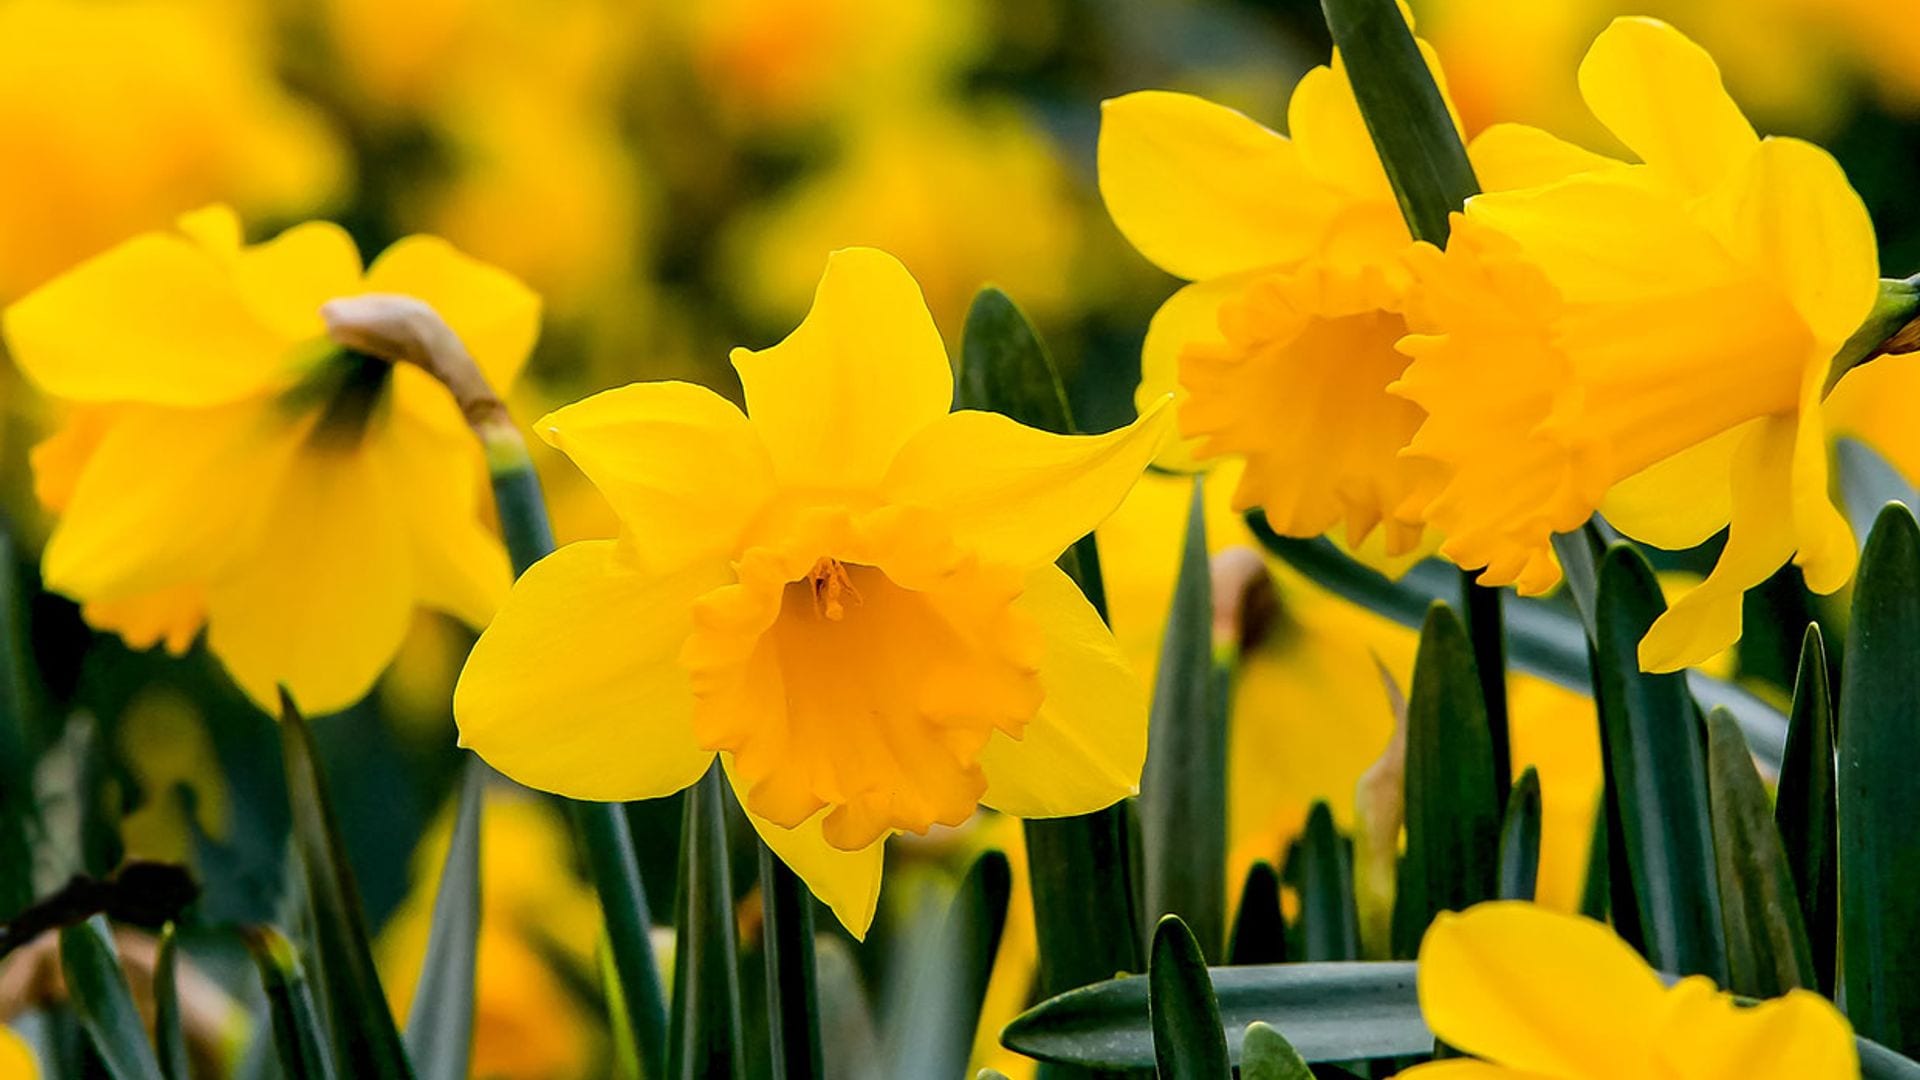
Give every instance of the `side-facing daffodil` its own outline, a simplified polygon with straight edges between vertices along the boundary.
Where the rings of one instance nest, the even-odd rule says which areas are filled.
[[[1398,454],[1423,419],[1419,407],[1386,391],[1407,364],[1394,345],[1407,331],[1402,309],[1410,280],[1402,261],[1411,239],[1337,53],[1331,66],[1313,69],[1295,86],[1288,112],[1289,139],[1235,111],[1190,95],[1158,91],[1133,93],[1104,103],[1098,151],[1099,182],[1108,210],[1122,233],[1149,261],[1192,283],[1175,293],[1151,320],[1143,350],[1141,399],[1175,392],[1179,433],[1187,440],[1170,451],[1165,464],[1188,467],[1221,456],[1243,457],[1246,466],[1233,500],[1235,509],[1263,508],[1276,531],[1301,538],[1320,535],[1343,523],[1351,545],[1383,527],[1387,555],[1402,555],[1420,545],[1424,526],[1404,509],[1427,463]]]
[[[1440,468],[1420,512],[1446,538],[1441,551],[1489,583],[1539,594],[1560,578],[1549,540],[1600,510],[1625,533],[1661,547],[1686,549],[1728,528],[1727,547],[1710,577],[1678,600],[1641,643],[1640,662],[1650,670],[1673,670],[1717,654],[1740,635],[1741,596],[1792,557],[1815,592],[1830,593],[1850,579],[1857,554],[1847,523],[1828,500],[1826,443],[1819,405],[1830,360],[1875,303],[1878,271],[1873,224],[1837,163],[1823,150],[1795,139],[1760,139],[1725,91],[1711,57],[1673,28],[1652,19],[1618,19],[1595,41],[1579,72],[1588,107],[1641,159],[1633,165],[1591,154],[1531,128],[1495,127],[1475,142],[1475,165],[1499,192],[1470,199],[1446,251],[1416,248],[1415,335],[1402,345],[1415,358],[1395,389],[1429,413],[1407,452]]]
[[[1854,1080],[1861,1074],[1850,1025],[1830,1002],[1805,989],[1746,1007],[1702,976],[1691,976],[1668,988],[1653,969],[1609,928],[1599,922],[1509,900],[1440,915],[1426,933],[1418,956],[1418,996],[1426,1021],[1440,1039],[1480,1060],[1456,1059],[1420,1065],[1401,1074],[1414,1080],[1614,1080],[1623,1076],[1675,1080]]]
[[[6,343],[29,383],[73,408],[65,427],[34,450],[36,491],[58,519],[43,556],[47,586],[81,602],[86,620],[142,649],[160,643],[182,652],[205,626],[209,647],[252,700],[273,711],[282,684],[309,713],[336,711],[362,698],[399,647],[417,603],[483,626],[505,593],[510,576],[503,548],[481,519],[481,454],[449,392],[424,371],[346,351],[329,340],[321,308],[334,299],[389,293],[426,304],[457,332],[494,386],[507,385],[537,336],[539,300],[512,278],[424,235],[399,241],[364,271],[352,239],[332,223],[304,223],[259,246],[243,246],[238,218],[222,207],[181,218],[178,231],[140,235],[60,276],[6,309]]]
[[[1058,437],[985,412],[950,412],[954,384],[944,347],[915,281],[891,255],[856,247],[832,255],[807,318],[778,346],[733,352],[748,410],[694,384],[654,381],[605,392],[550,414],[537,429],[593,479],[623,520],[619,539],[568,544],[526,572],[473,652],[454,695],[461,742],[520,783],[580,799],[625,800],[662,796],[694,783],[718,757],[758,832],[857,936],[872,922],[888,835],[962,823],[980,803],[1020,817],[1077,814],[1103,807],[1135,791],[1145,751],[1145,695],[1098,616],[1052,560],[1119,504],[1157,448],[1166,413],[1156,406],[1131,426],[1095,437]]]

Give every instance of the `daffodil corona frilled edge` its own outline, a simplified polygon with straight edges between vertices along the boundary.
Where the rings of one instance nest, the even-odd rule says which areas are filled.
[[[424,372],[344,350],[328,340],[320,309],[332,299],[394,293],[427,303],[457,332],[494,386],[510,384],[534,343],[539,321],[538,297],[503,272],[470,259],[437,238],[417,236],[397,242],[364,270],[352,239],[335,224],[304,223],[263,244],[246,246],[235,214],[219,206],[184,216],[175,231],[145,233],[77,266],[6,309],[7,346],[28,381],[67,407],[63,425],[32,454],[38,498],[58,516],[42,562],[47,586],[80,601],[86,620],[142,649],[159,644],[183,652],[201,632],[241,689],[270,712],[282,684],[309,713],[336,712],[363,697],[399,648],[418,604],[483,627],[507,591],[510,575],[502,544],[483,522],[481,453],[447,389]]]
[[[944,347],[915,281],[891,255],[856,247],[832,255],[806,320],[778,346],[732,354],[746,394],[746,413],[707,389],[679,382],[641,383],[602,393],[548,415],[537,429],[587,474],[622,519],[619,539],[570,544],[527,571],[473,651],[454,696],[462,744],[526,785],[586,800],[660,797],[694,783],[718,757],[760,835],[859,936],[873,919],[887,837],[963,822],[980,803],[1016,816],[1062,816],[1101,808],[1136,791],[1147,740],[1144,692],[1097,614],[1053,560],[1118,506],[1156,450],[1169,415],[1159,402],[1126,429],[1074,438],[1028,428],[997,414],[951,410],[954,383]]]

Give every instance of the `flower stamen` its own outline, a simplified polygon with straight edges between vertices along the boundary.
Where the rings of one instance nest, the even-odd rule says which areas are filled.
[[[816,561],[806,578],[812,592],[815,614],[835,623],[844,618],[846,605],[845,601],[849,599],[856,605],[862,603],[862,597],[843,564],[832,558],[823,556]]]

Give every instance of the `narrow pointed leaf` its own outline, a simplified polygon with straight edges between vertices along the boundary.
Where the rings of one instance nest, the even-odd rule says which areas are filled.
[[[1018,305],[1002,290],[990,286],[981,289],[972,299],[964,327],[961,362],[956,383],[956,400],[961,408],[992,409],[1028,425],[1059,433],[1074,431],[1067,395],[1049,350]]]
[[[268,1004],[274,1043],[282,1073],[289,1080],[333,1080],[336,1075],[327,1047],[327,1037],[310,985],[292,942],[272,927],[258,926],[243,928],[242,937],[258,969]]]
[[[742,1007],[738,976],[737,939],[733,910],[724,814],[727,785],[717,762],[688,792],[683,829],[681,886],[676,906],[676,960],[666,1076],[675,1080],[696,1080],[743,1075],[747,1067],[742,1036]]]
[[[1235,965],[1276,963],[1286,960],[1286,926],[1281,899],[1280,878],[1272,864],[1262,860],[1253,864],[1243,885],[1228,945],[1227,962]]]
[[[1543,810],[1538,772],[1529,765],[1513,788],[1500,826],[1497,895],[1502,900],[1533,900],[1536,894],[1541,840]]]
[[[1221,956],[1225,933],[1226,774],[1227,758],[1226,712],[1217,698],[1212,633],[1212,584],[1206,538],[1203,479],[1194,477],[1185,538],[1159,661],[1151,707],[1149,750],[1141,786],[1141,817],[1147,910],[1150,915],[1179,915],[1211,959]]]
[[[1813,961],[1792,880],[1764,786],[1736,725],[1723,710],[1714,710],[1707,718],[1711,805],[1715,855],[1730,980],[1726,988],[1737,994],[1763,999],[1780,996],[1793,989],[1814,987]]]
[[[768,1035],[772,1080],[821,1080],[824,1076],[819,1013],[819,993],[814,940],[814,899],[804,883],[762,843],[758,856],[764,919],[765,957],[768,1004]]]
[[[1818,989],[1830,997],[1834,990],[1838,944],[1837,822],[1834,732],[1826,653],[1818,625],[1807,626],[1793,697],[1786,749],[1781,768],[1774,811],[1810,944]]]
[[[1004,853],[989,850],[979,857],[964,876],[943,919],[923,943],[902,1015],[888,1038],[889,1076],[964,1076],[1005,923],[1011,887],[1011,871]]]
[[[1232,1074],[1226,1039],[1212,982],[1198,941],[1177,916],[1169,915],[1160,920],[1152,943],[1148,975],[1148,1005],[1158,1077],[1162,1080],[1226,1080]]]
[[[280,723],[292,820],[292,833],[311,914],[321,989],[332,1028],[334,1058],[343,1073],[359,1080],[386,1080],[413,1076],[374,967],[365,916],[353,874],[342,845],[308,724],[283,691]]]
[[[1411,957],[1432,918],[1442,911],[1460,911],[1494,896],[1497,888],[1500,815],[1489,732],[1473,650],[1457,617],[1445,606],[1437,603],[1430,611],[1421,636],[1408,702],[1405,796],[1406,851],[1401,863],[1394,915],[1394,949],[1397,956]]]
[[[1313,1080],[1313,1075],[1308,1065],[1291,1043],[1274,1028],[1263,1022],[1255,1022],[1247,1026],[1242,1042],[1240,1080]]]
[[[1492,764],[1492,778],[1496,807],[1505,807],[1512,781],[1512,754],[1506,683],[1507,664],[1503,608],[1503,589],[1480,586],[1471,580],[1471,574],[1464,574],[1463,581],[1466,604],[1463,618],[1480,686]]]
[[[113,1080],[165,1080],[124,975],[105,917],[96,916],[59,930],[59,952],[72,1004],[86,1033]]]
[[[1714,858],[1704,739],[1697,709],[1680,674],[1646,674],[1639,669],[1637,645],[1666,606],[1660,588],[1644,558],[1627,545],[1613,547],[1604,558],[1599,579],[1595,679],[1608,777],[1610,806],[1621,829],[1618,835],[1650,961],[1658,968],[1683,974],[1705,974],[1724,985],[1727,977]]]
[[[1920,655],[1920,531],[1910,510],[1897,505],[1884,508],[1870,534],[1855,585],[1840,699],[1838,731],[1838,812],[1840,909],[1844,953],[1841,966],[1849,1015],[1859,1033],[1910,1056],[1920,1053],[1920,973],[1911,962],[1920,949],[1920,835],[1920,785],[1913,781],[1920,768],[1920,681],[1914,677],[1914,658]]]
[[[1358,924],[1350,860],[1327,805],[1317,801],[1311,808],[1296,852],[1301,909],[1298,926],[1302,961],[1354,960],[1359,956]]]
[[[189,1080],[188,1060],[180,1007],[177,973],[178,940],[176,927],[170,922],[163,928],[157,947],[154,969],[154,1044],[159,1066],[166,1080]]]
[[[28,715],[35,699],[31,691],[28,650],[28,600],[20,582],[11,533],[0,523],[0,921],[10,920],[35,901],[32,844],[36,817],[31,749],[33,728]]]
[[[489,768],[472,754],[465,754],[454,827],[437,888],[427,947],[404,1034],[404,1044],[422,1080],[467,1080],[473,1044],[477,954],[481,917],[481,819]]]

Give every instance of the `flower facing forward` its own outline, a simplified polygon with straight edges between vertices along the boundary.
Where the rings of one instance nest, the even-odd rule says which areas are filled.
[[[833,254],[806,320],[779,346],[733,353],[748,412],[697,385],[647,382],[603,393],[550,414],[538,429],[589,476],[622,518],[619,539],[570,544],[528,570],[472,653],[454,696],[462,743],[525,785],[581,799],[624,800],[662,796],[694,783],[718,756],[759,834],[858,935],[876,910],[884,842],[893,833],[962,823],[980,802],[1019,817],[1076,814],[1103,807],[1135,791],[1145,751],[1145,695],[1098,616],[1052,560],[1118,505],[1157,447],[1165,411],[1155,407],[1130,427],[1096,437],[1058,437],[985,412],[949,412],[953,382],[943,346],[915,282],[895,259],[871,248]]]
[[[1509,900],[1482,904],[1460,914],[1442,913],[1428,930],[1419,950],[1417,984],[1422,1012],[1437,1038],[1481,1060],[1449,1060],[1420,1065],[1401,1074],[1413,1080],[1611,1080],[1628,1077],[1668,1080],[1855,1080],[1861,1073],[1849,1024],[1830,1002],[1804,989],[1750,1007],[1741,1005],[1703,976],[1687,977],[1670,988],[1630,947],[1602,923]]]
[[[205,626],[209,647],[249,697],[273,712],[281,683],[307,712],[335,712],[362,697],[400,646],[417,603],[483,626],[510,580],[504,550],[480,519],[481,454],[449,392],[423,371],[347,352],[329,342],[320,310],[327,301],[371,293],[398,294],[428,304],[458,333],[494,386],[506,386],[523,362],[537,333],[539,300],[514,280],[428,236],[403,239],[364,270],[351,238],[331,223],[301,224],[267,243],[244,247],[235,215],[219,207],[183,217],[178,232],[143,234],[53,280],[5,311],[6,342],[27,380],[71,408],[64,427],[34,450],[36,491],[58,518],[43,557],[48,586],[81,602],[86,620],[142,649],[160,643],[182,652]]]
[[[1529,128],[1495,127],[1475,142],[1475,163],[1488,187],[1513,189],[1470,199],[1444,254],[1428,246],[1415,250],[1414,324],[1422,333],[1402,345],[1415,358],[1394,390],[1428,411],[1407,455],[1439,466],[1434,485],[1416,499],[1422,515],[1446,537],[1440,550],[1483,580],[1538,594],[1559,580],[1550,535],[1577,527],[1597,508],[1628,535],[1667,548],[1688,548],[1729,527],[1727,546],[1712,574],[1660,619],[1640,646],[1642,665],[1664,671],[1704,660],[1739,637],[1742,594],[1793,557],[1816,592],[1830,593],[1849,580],[1855,563],[1854,539],[1828,498],[1826,446],[1819,404],[1830,360],[1875,303],[1878,269],[1873,225],[1837,163],[1822,150],[1794,139],[1760,139],[1725,92],[1711,58],[1666,23],[1619,19],[1598,37],[1579,72],[1588,106],[1641,160],[1633,165],[1599,157]]]
[[[1407,364],[1394,345],[1405,334],[1404,301],[1410,279],[1401,260],[1412,241],[1339,59],[1309,72],[1295,88],[1288,111],[1289,139],[1232,110],[1186,94],[1146,90],[1105,102],[1098,151],[1100,185],[1108,210],[1122,233],[1148,260],[1191,283],[1174,294],[1151,320],[1143,352],[1142,401],[1175,390],[1181,443],[1165,463],[1184,467],[1222,456],[1244,458],[1246,467],[1234,496],[1235,509],[1262,508],[1276,531],[1295,537],[1315,537],[1342,524],[1354,546],[1381,526],[1387,556],[1404,555],[1420,545],[1423,524],[1403,510],[1427,463],[1398,455],[1423,418],[1419,407],[1386,391]]]

